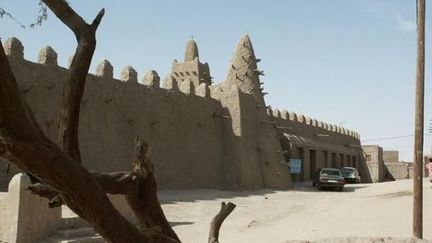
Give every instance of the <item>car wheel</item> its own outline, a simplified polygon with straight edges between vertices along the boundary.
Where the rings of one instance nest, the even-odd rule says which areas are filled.
[[[340,187],[338,188],[341,193],[343,191],[343,187]]]

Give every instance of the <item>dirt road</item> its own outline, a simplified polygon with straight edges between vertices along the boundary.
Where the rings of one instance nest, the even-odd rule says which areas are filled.
[[[279,191],[265,190],[245,192],[231,192],[212,190],[163,191],[160,195],[164,210],[183,242],[206,242],[210,222],[212,218],[218,211],[222,201],[230,201],[238,205],[222,227],[220,240],[224,243],[235,242],[286,242],[290,240],[316,240],[337,237],[386,237],[407,238],[411,237],[412,231],[412,180],[403,180],[399,181],[374,184],[366,184],[346,185],[344,192],[330,191],[318,191],[309,184],[296,184],[292,191]],[[432,241],[432,191],[431,184],[424,180],[424,238]],[[351,242],[363,242],[356,238],[350,238],[356,240]],[[386,242],[400,242],[394,241],[387,240]],[[335,242],[334,239],[326,242]]]

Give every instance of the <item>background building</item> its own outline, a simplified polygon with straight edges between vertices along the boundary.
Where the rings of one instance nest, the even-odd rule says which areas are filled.
[[[404,162],[400,162],[399,159],[399,151],[391,150],[387,151],[383,151],[383,158],[386,169],[390,177],[390,178],[397,179],[404,179],[413,178],[413,163]]]
[[[383,148],[378,145],[363,145],[362,147],[363,149],[367,167],[368,167],[372,182],[381,182],[385,180],[386,171],[383,158]]]

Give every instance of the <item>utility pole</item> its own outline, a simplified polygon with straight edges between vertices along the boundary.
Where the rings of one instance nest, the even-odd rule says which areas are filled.
[[[416,78],[416,91],[415,114],[415,131],[414,154],[414,177],[413,210],[413,236],[419,239],[423,239],[423,183],[423,153],[424,109],[424,78],[425,74],[424,70],[425,54],[425,0],[417,0],[417,55]]]

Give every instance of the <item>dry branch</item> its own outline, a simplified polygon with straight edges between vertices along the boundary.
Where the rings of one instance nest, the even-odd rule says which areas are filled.
[[[96,31],[104,15],[104,8],[99,12],[91,24],[87,24],[65,1],[61,0],[42,0],[65,25],[69,27],[74,33],[78,43],[66,80],[63,91],[63,100],[62,109],[59,116],[59,141],[64,152],[75,160],[81,163],[81,156],[79,146],[78,131],[81,99],[84,92],[86,79],[94,52],[96,47]]]
[[[169,224],[161,207],[157,194],[157,184],[154,175],[154,167],[149,157],[150,149],[149,145],[144,142],[141,138],[137,138],[135,148],[133,167],[133,173],[137,187],[137,189],[134,193],[130,193],[126,195],[127,202],[133,211],[139,221],[141,228],[151,228],[157,226],[161,228],[163,234],[179,241],[180,240],[175,232]]]
[[[36,183],[29,186],[28,186],[27,190],[29,190],[33,193],[45,198],[49,200],[48,204],[49,208],[52,208],[59,207],[65,203],[65,202],[62,196],[61,197],[61,192],[50,186],[46,184],[38,183]]]
[[[219,243],[219,232],[223,222],[235,208],[237,206],[236,205],[230,202],[227,203],[223,202],[221,204],[221,208],[219,212],[212,220],[210,226],[210,230],[208,240],[209,243]]]

